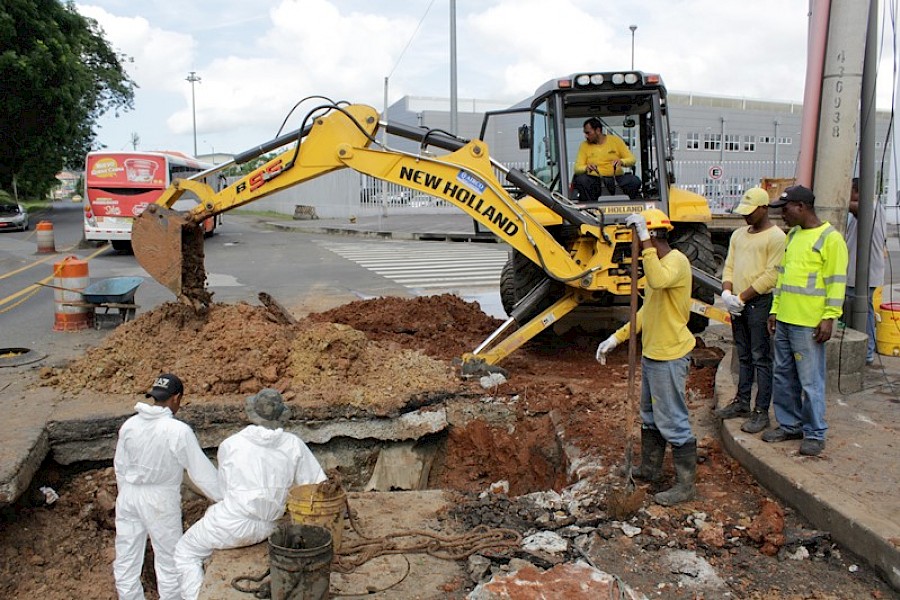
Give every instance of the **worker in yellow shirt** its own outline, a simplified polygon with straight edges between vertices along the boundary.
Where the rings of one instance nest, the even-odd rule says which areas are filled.
[[[633,167],[636,163],[635,157],[623,140],[618,136],[604,133],[602,123],[597,117],[586,119],[583,125],[585,141],[580,144],[574,168],[573,186],[580,200],[584,202],[595,201],[605,192],[610,195],[615,194],[617,186],[632,199],[640,194],[641,181],[637,176],[624,172],[623,167]]]
[[[668,506],[692,499],[695,495],[697,452],[696,439],[692,431],[685,399],[685,385],[690,361],[689,354],[695,345],[695,339],[687,327],[690,315],[692,276],[690,263],[685,255],[669,246],[666,236],[673,228],[668,217],[659,209],[648,209],[625,219],[628,225],[634,227],[642,248],[642,259],[646,283],[644,302],[636,317],[636,331],[642,334],[641,387],[640,413],[642,422],[641,465],[632,473],[637,478],[653,482],[660,481],[666,445],[671,444],[677,482],[672,488],[654,495],[655,502]],[[630,338],[630,324],[626,324],[598,346],[596,358],[604,364],[606,355],[621,343]]]
[[[780,427],[764,432],[762,439],[766,442],[778,442],[803,438],[799,450],[801,455],[817,456],[824,450],[827,425],[825,420],[826,342],[831,338],[835,321],[842,313],[848,264],[848,250],[842,235],[827,222],[821,223],[814,210],[815,197],[811,189],[798,185],[787,188],[771,206],[783,208],[782,218],[790,228],[775,287],[772,309],[768,321],[769,331],[774,337],[773,392],[775,415]]]
[[[736,229],[731,236],[723,272],[723,289],[721,296],[731,314],[731,324],[735,349],[739,360],[739,373],[736,397],[731,403],[714,413],[722,419],[749,417],[741,426],[741,430],[750,433],[759,433],[769,427],[769,411],[772,395],[772,364],[771,341],[767,323],[773,300],[772,292],[777,278],[777,269],[784,253],[785,233],[768,219],[769,195],[763,188],[755,187],[747,190],[732,212],[743,216],[748,226]],[[754,380],[757,386],[754,408],[751,413],[751,394]]]

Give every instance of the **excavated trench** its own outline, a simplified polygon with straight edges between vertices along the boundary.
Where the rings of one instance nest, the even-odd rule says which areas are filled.
[[[185,381],[186,395],[179,417],[191,425],[204,447],[213,448],[223,439],[246,425],[242,407],[245,396],[267,386],[281,390],[294,412],[288,428],[307,442],[327,469],[334,469],[349,488],[374,490],[447,488],[473,492],[503,480],[514,494],[562,487],[567,483],[567,460],[550,411],[532,412],[523,398],[498,386],[461,381],[449,362],[496,327],[496,320],[453,295],[411,299],[389,298],[351,303],[328,312],[310,315],[298,322],[271,307],[215,304],[201,315],[181,304],[167,304],[112,332],[103,343],[64,368],[43,371],[43,393],[62,393],[61,409],[48,428],[52,458],[61,465],[112,459],[117,430],[148,382],[159,372],[175,372]]]

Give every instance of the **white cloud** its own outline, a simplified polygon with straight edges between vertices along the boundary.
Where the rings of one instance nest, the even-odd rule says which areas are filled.
[[[191,88],[184,80],[189,71],[196,71],[203,81],[195,86],[198,136],[221,150],[237,151],[272,137],[291,107],[302,98],[316,94],[383,107],[384,78],[390,74],[390,102],[406,95],[449,96],[449,35],[447,2],[408,0],[402,3],[358,0],[259,0],[253,4],[235,0],[197,0],[193,2],[94,0],[78,10],[100,22],[113,46],[135,58],[127,68],[139,86],[135,112],[120,121],[104,121],[103,138],[125,139],[124,131],[136,131],[151,144],[188,149],[192,131]],[[634,54],[637,69],[660,73],[671,91],[803,101],[809,3],[760,0],[751,3],[714,0],[655,0],[622,4],[584,0],[458,0],[457,5],[458,96],[517,102],[550,78],[583,70],[630,68],[632,35],[627,26],[635,23]],[[880,85],[879,99],[889,98],[891,56],[882,58],[882,71],[888,74]],[[296,115],[287,129],[299,127]]]
[[[105,33],[105,37],[114,49],[131,57],[133,62],[126,63],[125,67],[132,79],[142,88],[150,90],[160,88],[168,90],[175,90],[181,87],[179,80],[183,78],[192,63],[196,42],[190,35],[162,29],[154,26],[143,17],[124,17],[113,15],[100,7],[91,5],[79,5],[78,9],[80,13],[99,22]]]

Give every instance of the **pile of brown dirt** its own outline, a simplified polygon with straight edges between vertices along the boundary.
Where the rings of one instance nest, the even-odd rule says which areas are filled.
[[[138,394],[146,390],[153,378],[161,372],[178,373],[192,402],[219,401],[223,396],[254,393],[265,386],[281,390],[289,401],[305,406],[339,406],[364,407],[380,415],[397,409],[417,394],[457,390],[460,385],[448,363],[429,357],[448,354],[447,345],[440,340],[429,346],[427,339],[442,340],[438,333],[444,327],[446,339],[458,344],[457,327],[470,336],[493,321],[474,307],[450,295],[434,299],[423,298],[360,302],[332,311],[334,323],[326,316],[316,315],[292,325],[284,324],[265,308],[242,303],[232,305],[214,304],[200,314],[184,304],[167,303],[112,332],[103,343],[63,369],[45,372],[44,383],[73,393],[85,389],[114,394]],[[356,320],[376,332],[385,327],[401,333],[401,322],[407,323],[407,333],[377,341],[343,323]],[[421,345],[408,331],[428,331]],[[442,298],[447,310],[439,308]]]
[[[402,347],[421,351],[433,357],[450,360],[472,350],[503,322],[485,314],[477,303],[467,302],[454,295],[440,295],[412,298],[386,297],[349,303],[324,312],[308,315],[310,320],[345,324],[365,333],[372,339],[395,342]]]
[[[406,399],[423,392],[456,389],[460,385],[448,365],[416,351],[401,349],[394,344],[369,341],[363,333],[346,325],[327,323],[309,323],[308,328],[301,328],[293,342],[287,369],[290,376],[289,390],[295,394],[294,401],[301,406],[320,406],[325,403],[363,408],[397,406]]]

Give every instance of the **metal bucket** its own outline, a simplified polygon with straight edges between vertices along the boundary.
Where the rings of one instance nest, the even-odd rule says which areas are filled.
[[[333,553],[331,532],[325,527],[291,524],[278,526],[268,539],[271,592],[271,600],[325,600],[329,598],[330,576]]]

